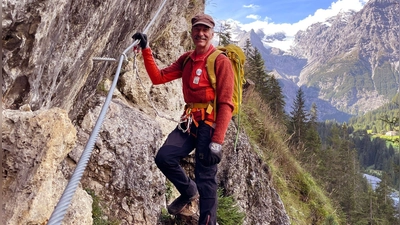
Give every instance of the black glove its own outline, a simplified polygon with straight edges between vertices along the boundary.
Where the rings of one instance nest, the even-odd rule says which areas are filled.
[[[139,44],[142,49],[144,49],[148,47],[147,44],[147,35],[139,32],[136,33],[131,37],[135,40],[140,40],[140,43]]]
[[[210,150],[209,161],[210,165],[214,165],[219,163],[221,161],[222,157],[222,148],[221,144],[216,143],[212,142],[211,142],[209,146]]]

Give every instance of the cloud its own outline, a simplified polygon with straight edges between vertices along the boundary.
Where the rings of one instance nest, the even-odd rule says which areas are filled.
[[[255,9],[261,7],[258,5],[251,4],[249,5],[243,5],[244,8],[248,8]]]
[[[252,14],[248,15],[245,17],[249,19],[259,20],[261,17],[262,16]]]
[[[341,12],[346,12],[352,10],[354,11],[358,11],[362,9],[364,5],[369,0],[339,0],[337,1],[332,3],[330,7],[327,9],[319,9],[312,15],[310,15],[304,19],[299,21],[298,22],[293,24],[294,31],[295,30],[304,30],[311,25],[318,22],[323,22],[327,20],[327,19],[336,15],[340,13]]]

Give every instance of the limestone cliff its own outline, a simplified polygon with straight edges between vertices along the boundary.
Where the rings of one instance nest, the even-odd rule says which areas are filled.
[[[4,212],[6,224],[45,224],[49,218],[75,168],[99,114],[117,67],[117,63],[92,61],[93,57],[112,57],[118,60],[123,50],[132,43],[131,36],[137,31],[142,31],[154,17],[154,22],[147,32],[154,55],[160,67],[169,64],[190,47],[189,21],[192,16],[204,10],[205,1],[182,0],[166,2],[159,14],[155,15],[163,0],[145,1],[111,1],[73,0],[57,1],[41,0],[21,1],[11,0],[2,3],[2,40],[3,66],[2,105],[3,187],[2,191]],[[152,86],[144,70],[140,55],[136,56],[130,52],[119,76],[118,86],[95,144],[90,160],[62,224],[92,224],[92,197],[84,190],[92,190],[101,200],[105,218],[125,224],[158,224],[162,209],[166,206],[166,191],[165,178],[155,166],[153,158],[169,131],[175,126],[183,106],[180,81],[158,86]],[[218,177],[221,187],[236,199],[240,207],[246,214],[245,224],[289,224],[289,220],[278,194],[272,186],[268,166],[264,164],[252,150],[245,134],[241,133],[237,152],[232,147],[237,128],[231,123],[224,146],[224,158],[220,165]]]

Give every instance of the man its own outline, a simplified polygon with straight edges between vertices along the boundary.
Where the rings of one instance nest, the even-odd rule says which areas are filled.
[[[222,157],[221,146],[224,140],[227,129],[232,116],[233,107],[232,98],[234,83],[233,71],[230,60],[223,54],[218,55],[215,64],[215,68],[217,83],[216,91],[211,87],[206,68],[206,59],[216,49],[211,43],[214,33],[213,29],[215,25],[214,20],[209,15],[199,14],[192,18],[191,37],[195,46],[194,51],[186,52],[171,65],[163,69],[158,69],[147,42],[147,35],[140,33],[134,34],[132,38],[140,40],[139,44],[142,49],[142,53],[146,70],[153,84],[162,84],[180,78],[182,79],[182,88],[186,106],[179,125],[170,133],[165,142],[156,155],[155,161],[158,167],[163,173],[175,186],[181,195],[167,208],[169,213],[175,215],[180,213],[184,207],[199,195],[199,206],[200,210],[199,225],[216,225],[217,191],[218,185],[216,180],[217,166]],[[179,164],[180,160],[188,155],[194,148],[196,161],[195,170],[195,182],[189,178]],[[216,93],[216,109],[212,108]]]

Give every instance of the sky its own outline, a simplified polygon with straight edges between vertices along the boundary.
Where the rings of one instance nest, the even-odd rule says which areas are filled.
[[[274,43],[270,46],[281,48],[283,50],[288,50],[294,38],[294,35],[300,30],[304,30],[309,26],[317,22],[323,22],[328,18],[336,15],[340,12],[352,10],[357,11],[361,10],[368,0],[278,0],[206,0],[205,13],[210,15],[217,21],[234,21],[239,25],[241,29],[246,31],[263,29],[265,34],[272,34],[278,32],[286,32],[287,39],[283,41]]]

